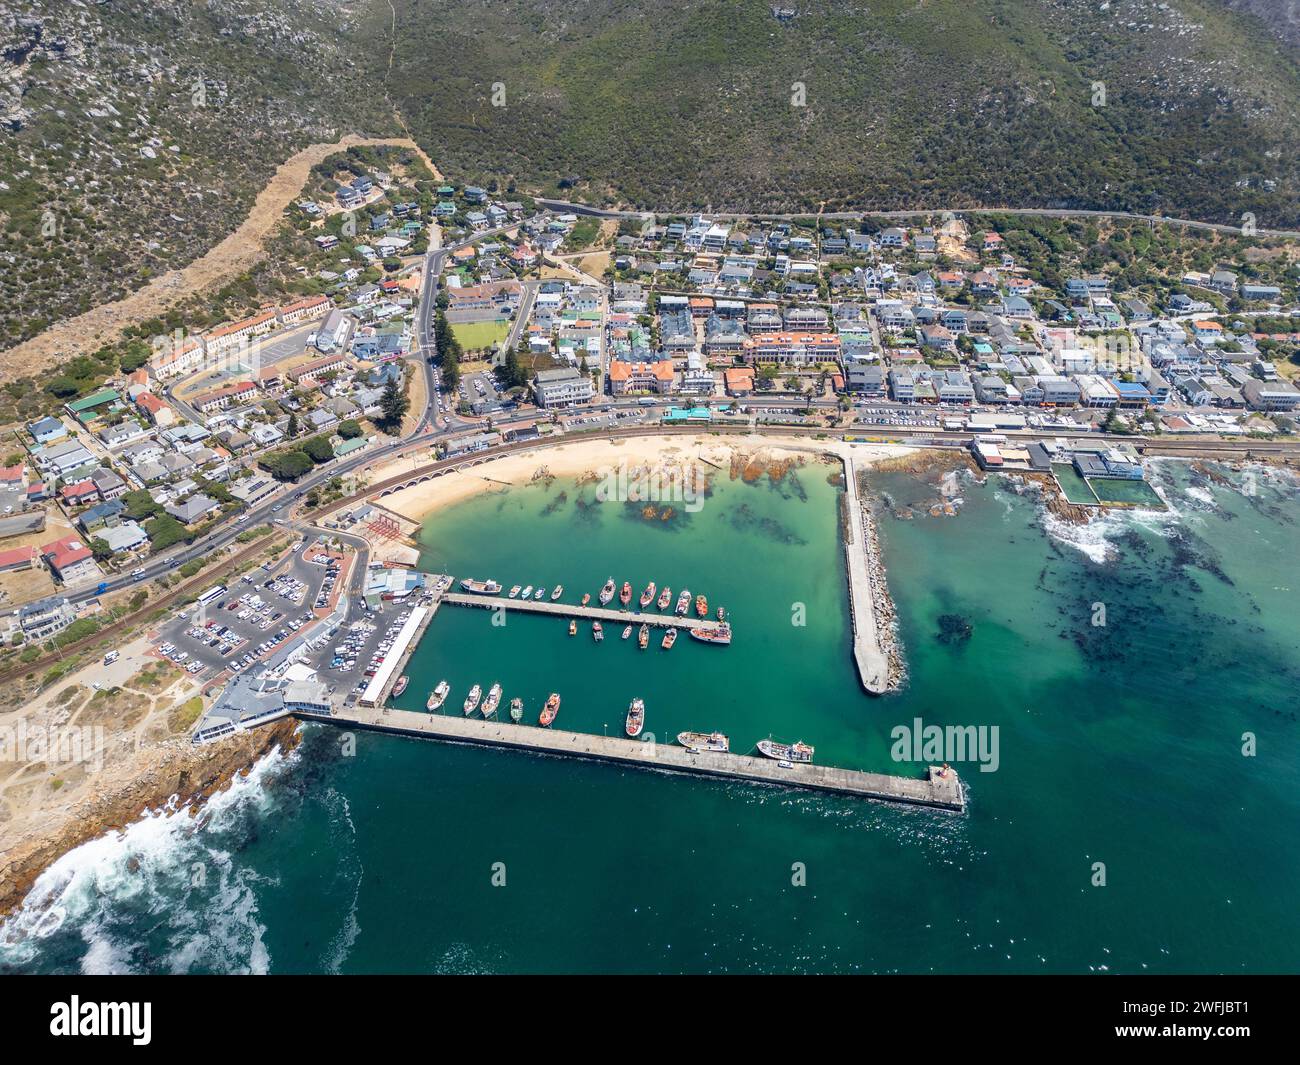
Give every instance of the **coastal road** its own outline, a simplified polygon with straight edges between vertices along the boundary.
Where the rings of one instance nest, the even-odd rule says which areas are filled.
[[[869,218],[900,221],[922,216],[950,214],[1004,214],[1059,218],[1089,218],[1136,221],[1182,227],[1242,236],[1241,226],[1141,213],[1073,208],[1062,209],[971,206],[949,208],[937,207],[891,211],[870,211],[758,213],[704,211],[700,208],[660,209],[638,211],[609,209],[558,200],[538,199],[537,203],[554,211],[598,218],[621,220],[655,217],[688,217],[699,214],[718,220],[790,221],[813,217],[828,221],[858,221]],[[1300,231],[1256,228],[1255,236],[1300,239]]]

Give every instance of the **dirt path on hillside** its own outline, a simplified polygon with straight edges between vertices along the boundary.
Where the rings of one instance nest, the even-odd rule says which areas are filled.
[[[127,296],[52,326],[38,336],[0,353],[0,383],[36,374],[76,355],[87,353],[118,338],[123,327],[158,315],[194,293],[213,289],[233,279],[264,257],[263,243],[279,223],[286,208],[301,192],[313,167],[332,154],[352,146],[393,145],[412,149],[440,181],[445,178],[424,151],[406,138],[364,138],[350,135],[334,143],[310,145],[283,162],[257,197],[248,216],[236,230],[188,266],[164,274]]]

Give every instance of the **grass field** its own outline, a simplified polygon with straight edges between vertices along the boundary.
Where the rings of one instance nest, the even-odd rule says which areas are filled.
[[[505,340],[509,333],[510,323],[506,321],[489,321],[483,322],[454,324],[451,328],[462,347],[466,352],[485,349],[500,341]]]

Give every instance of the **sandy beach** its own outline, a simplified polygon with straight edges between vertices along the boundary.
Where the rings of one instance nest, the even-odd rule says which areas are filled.
[[[418,524],[438,510],[485,492],[523,486],[546,477],[579,477],[602,474],[622,467],[670,472],[693,466],[703,470],[728,471],[737,456],[756,456],[771,460],[806,458],[819,454],[841,456],[850,448],[859,467],[913,454],[916,449],[900,445],[851,444],[836,440],[812,441],[797,437],[702,436],[696,437],[674,435],[580,440],[508,455],[455,474],[435,478],[383,497],[382,506]],[[380,479],[384,473],[377,469],[374,480]]]

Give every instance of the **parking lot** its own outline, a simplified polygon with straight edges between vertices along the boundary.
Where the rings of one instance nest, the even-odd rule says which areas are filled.
[[[326,607],[341,570],[338,556],[308,549],[306,561],[301,550],[295,551],[287,565],[282,562],[269,569],[262,567],[239,578],[224,595],[210,603],[195,603],[163,624],[155,651],[195,675],[211,675],[226,669],[238,673],[248,669],[313,620],[315,609]]]
[[[374,611],[367,610],[363,603],[354,604],[348,619],[328,647],[324,649],[317,667],[323,681],[337,685],[340,690],[350,687],[349,703],[362,693],[390,650],[394,639],[416,605],[429,605],[433,598],[433,589],[425,589],[400,602],[386,602]]]

